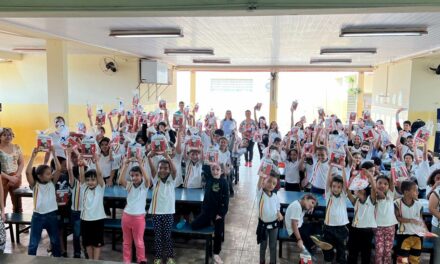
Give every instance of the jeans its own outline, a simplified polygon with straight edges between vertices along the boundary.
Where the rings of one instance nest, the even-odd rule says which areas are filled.
[[[132,244],[134,240],[134,242],[136,249],[137,262],[139,263],[146,260],[145,255],[144,237],[145,223],[145,215],[131,215],[124,212],[122,218],[123,243],[123,259],[124,263],[131,263],[132,257]]]
[[[278,228],[273,228],[275,229],[266,229],[266,240],[263,240],[260,244],[260,263],[265,263],[266,252],[267,246],[269,243],[270,259],[270,264],[274,264],[276,263],[277,253],[277,244]]]
[[[74,257],[80,257],[81,255],[81,246],[80,242],[81,230],[81,220],[80,215],[81,217],[81,211],[71,211],[71,223],[73,234],[73,241],[74,253]]]
[[[57,210],[49,213],[44,214],[40,214],[35,212],[33,213],[31,223],[31,227],[30,240],[28,248],[28,255],[36,255],[38,246],[41,239],[41,234],[43,229],[47,229],[46,230],[49,236],[52,247],[52,255],[55,257],[60,257],[60,240],[59,236],[58,227]]]
[[[348,230],[346,226],[330,226],[324,225],[323,232],[323,240],[333,245],[333,249],[329,250],[323,250],[324,256],[324,260],[328,262],[333,261],[334,255],[334,248],[336,251],[336,262],[339,264],[343,264],[347,263],[346,254],[346,247],[348,235]]]
[[[285,190],[288,191],[294,191],[298,192],[301,191],[300,184],[298,183],[291,183],[285,182]]]
[[[249,143],[245,153],[245,161],[248,162],[252,162],[253,156],[254,146],[254,142],[251,140],[249,140]]]

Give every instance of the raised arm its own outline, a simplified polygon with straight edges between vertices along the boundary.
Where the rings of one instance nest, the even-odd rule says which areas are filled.
[[[376,202],[377,196],[377,192],[376,183],[375,183],[373,175],[367,170],[365,170],[366,176],[367,174],[368,180],[369,182],[371,187],[371,191],[370,196],[373,203],[374,205]]]
[[[126,172],[127,174],[128,165],[130,162],[128,158],[124,157],[123,162],[123,163],[120,175],[118,182],[118,183],[124,187],[126,187],[127,183],[126,179],[125,178]],[[142,165],[139,166],[142,167]]]
[[[152,176],[153,180],[156,176],[157,172],[157,170],[154,163],[152,159],[152,155],[153,156],[156,154],[152,151],[150,151],[147,156],[148,161],[150,169]]]
[[[30,159],[28,164],[26,168],[26,177],[29,184],[31,188],[35,185],[35,181],[32,174],[33,166],[34,161],[36,156],[37,156],[38,152],[37,148],[34,148]]]
[[[96,168],[96,172],[98,184],[102,187],[106,186],[105,185],[105,182],[103,178],[99,162],[99,158],[97,154],[95,154],[93,158],[93,162],[95,163]]]
[[[317,129],[314,137],[313,138],[313,154],[318,146],[320,134],[322,130],[322,128],[321,127],[317,127]]]
[[[327,177],[326,184],[326,188],[325,192],[327,193],[330,192],[331,188],[331,184],[333,176],[332,177],[333,164],[332,166],[330,163],[328,172]]]
[[[53,159],[54,161],[55,166],[55,170],[52,174],[52,181],[55,185],[56,184],[61,174],[61,165],[59,161],[57,156],[56,156],[54,147],[52,146],[51,150]]]
[[[0,179],[0,211],[1,215],[0,216],[4,223],[5,219],[6,220],[5,216],[4,203],[4,194],[2,182]]]
[[[177,133],[176,137],[177,135],[176,144],[176,153],[180,155],[182,152],[181,142],[183,137],[183,132],[186,130],[184,129],[178,129]]]
[[[81,184],[85,183],[85,173],[84,169],[85,163],[81,156],[78,163],[79,169],[78,167],[79,171],[79,180]]]
[[[139,155],[137,158],[137,160],[139,164],[140,169],[142,173],[142,178],[143,176],[144,183],[147,188],[149,188],[151,184],[150,179],[150,178],[145,170],[142,157]]]
[[[399,115],[401,111],[402,113],[403,108],[401,108],[397,110],[396,113],[396,127],[398,132],[402,131],[403,130],[400,124],[400,120]]]
[[[169,155],[165,152],[164,156],[167,161],[169,162],[170,166],[170,170],[172,178],[175,179],[176,177],[176,168],[173,161],[172,160]]]
[[[66,150],[66,162],[69,179],[69,185],[72,186],[74,185],[74,178],[73,167],[71,155],[72,155],[72,149],[73,148],[69,147]]]

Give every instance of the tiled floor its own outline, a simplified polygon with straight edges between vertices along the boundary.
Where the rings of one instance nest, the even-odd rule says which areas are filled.
[[[257,221],[256,192],[257,172],[258,164],[254,163],[253,168],[240,167],[240,180],[239,184],[235,186],[235,197],[230,200],[230,205],[228,214],[226,218],[226,228],[225,241],[222,249],[221,256],[225,263],[237,264],[241,263],[246,264],[255,263],[259,263],[259,246],[257,245],[255,232]],[[175,240],[175,250],[177,263],[204,263],[204,244],[202,241],[194,240],[187,241],[181,240]],[[278,260],[278,263],[285,264],[298,263],[299,252],[292,243],[283,243],[283,258]],[[110,243],[111,239],[111,235],[106,235],[105,240],[107,244],[102,249],[101,260],[118,261],[122,259],[121,249],[122,241],[118,246],[118,251],[112,251]],[[9,253],[26,254],[29,238],[29,234],[21,234],[21,245],[7,243],[6,250]],[[38,250],[38,255],[46,256],[49,242],[46,232],[44,234]],[[32,213],[32,200],[24,197],[23,202],[25,212]],[[152,241],[150,237],[146,242],[147,252],[151,264],[153,257],[150,253],[152,249]],[[68,239],[68,255],[72,256],[73,245],[71,236]],[[11,205],[9,201],[7,204],[7,212],[11,211]],[[321,254],[320,253],[318,263],[323,263]],[[428,263],[425,256],[423,263]],[[267,251],[267,261],[269,256]]]

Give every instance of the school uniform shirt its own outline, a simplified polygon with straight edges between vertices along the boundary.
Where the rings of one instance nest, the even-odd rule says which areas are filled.
[[[81,211],[82,209],[81,189],[81,185],[82,186],[79,181],[75,178],[72,186],[70,186],[71,196],[71,210],[74,211]]]
[[[106,214],[105,213],[103,204],[104,194],[105,187],[98,184],[94,189],[89,188],[87,184],[83,183],[81,186],[81,196],[83,201],[82,204],[81,219],[88,221],[94,221],[106,218]]]
[[[291,220],[297,220],[297,227],[299,228],[302,226],[305,213],[305,211],[303,210],[299,200],[292,202],[288,207],[286,211],[285,218],[285,223],[289,236],[293,235],[292,222]]]
[[[110,177],[111,173],[114,168],[113,161],[110,161],[110,155],[105,156],[101,154],[98,161],[101,171],[102,174],[104,179],[106,179]],[[96,164],[95,164],[92,162],[91,161],[88,165],[90,169],[96,169]]]
[[[187,160],[186,165],[186,171],[184,183],[184,188],[202,188],[202,169],[203,165],[200,161],[194,164],[191,160]]]
[[[175,181],[170,174],[164,182],[157,174],[153,181],[153,194],[148,213],[154,215],[171,214],[175,214]]]
[[[352,226],[356,228],[376,228],[377,226],[375,216],[375,206],[372,201],[370,196],[368,196],[365,202],[362,203],[357,197],[356,200],[354,208],[354,217],[352,222]]]
[[[296,161],[286,161],[285,164],[285,168],[284,172],[285,176],[285,181],[288,183],[299,183],[300,181],[299,166],[299,162],[298,160]]]
[[[402,145],[402,150],[401,148],[402,153],[401,154],[401,158],[404,159],[404,156],[408,153],[412,154],[414,158],[414,153],[408,146],[404,145]],[[419,149],[417,149],[417,153],[418,157],[422,157],[423,156],[423,152]]]
[[[345,192],[341,192],[341,194],[337,197],[329,191],[325,192],[326,202],[326,206],[325,219],[324,224],[330,226],[343,226],[349,223],[348,219],[347,210],[347,206],[346,202],[347,200],[347,196]]]
[[[245,154],[247,150],[246,148],[238,148],[237,150],[232,152],[231,156],[234,158],[238,158]]]
[[[276,138],[278,138],[282,139],[282,135],[278,132],[272,131],[270,131],[268,137],[269,135],[269,145],[271,145]]]
[[[131,215],[143,215],[145,214],[146,202],[148,192],[148,188],[145,185],[144,181],[142,181],[139,186],[136,187],[132,182],[128,182],[126,186],[127,194],[127,203],[125,209],[124,207],[124,212]]]
[[[219,164],[222,164],[226,166],[226,164],[230,164],[231,162],[231,156],[229,150],[228,150],[225,152],[219,151]]]
[[[305,165],[306,176],[307,178],[307,183],[311,183],[312,181],[313,171],[314,165],[312,164],[310,164],[304,161]]]
[[[417,180],[419,190],[425,190],[427,187],[427,181],[430,174],[430,171],[429,162],[424,160],[414,167],[414,174]]]
[[[272,192],[270,197],[262,188],[257,191],[257,196],[259,203],[259,217],[263,222],[268,223],[273,222],[277,220],[277,214],[280,210],[280,203],[276,193]]]
[[[385,197],[385,199],[377,199],[376,206],[376,222],[378,227],[387,227],[392,226],[398,223],[396,217],[395,218],[394,204],[394,200],[395,192],[389,191],[388,191]]]
[[[439,211],[440,213],[440,186],[433,190],[432,191],[432,195],[436,195],[439,200],[439,203],[437,205],[437,211]],[[440,228],[440,222],[438,218],[433,215],[432,214],[432,218],[431,222],[432,226],[436,226],[434,227]]]
[[[395,200],[394,204],[401,217],[408,219],[420,220],[423,212],[423,207],[420,201],[414,200],[413,205],[408,205],[404,203],[403,198],[398,198],[400,199]],[[411,235],[416,235],[424,231],[424,228],[417,224],[411,223],[404,223],[398,222],[398,226],[396,234]]]
[[[316,187],[317,188],[324,189],[326,188],[326,184],[329,167],[328,160],[324,161],[325,162],[320,161],[319,162],[315,155],[313,158],[313,165],[312,182],[312,186]]]
[[[34,209],[33,211],[40,214],[44,214],[52,212],[58,209],[56,198],[56,194],[55,187],[54,183],[51,181],[44,184],[37,182],[33,188],[32,187],[33,193],[33,201]]]

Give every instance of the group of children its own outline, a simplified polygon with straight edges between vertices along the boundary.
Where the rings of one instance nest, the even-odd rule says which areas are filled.
[[[215,226],[213,262],[223,263],[220,255],[230,197],[234,197],[234,186],[239,180],[240,157],[245,155],[245,167],[252,167],[254,144],[257,144],[261,160],[257,190],[258,213],[257,242],[260,246],[260,263],[266,263],[266,251],[269,246],[270,263],[276,263],[278,230],[285,225],[290,237],[296,241],[299,248],[315,256],[317,246],[323,250],[325,262],[356,263],[360,254],[363,263],[370,263],[374,238],[375,263],[391,263],[393,247],[400,263],[419,263],[423,238],[427,230],[423,218],[423,207],[418,198],[429,198],[429,210],[432,215],[432,232],[439,234],[440,171],[424,144],[423,151],[418,149],[419,139],[406,120],[403,130],[397,122],[400,132],[396,144],[391,144],[380,120],[373,122],[368,114],[356,121],[351,118],[346,127],[336,116],[327,117],[320,109],[318,120],[306,127],[305,118],[294,124],[294,113],[298,104],[291,104],[291,130],[283,136],[274,120],[267,126],[265,117],[256,118],[261,103],[254,107],[254,120],[249,110],[245,112],[245,120],[238,125],[229,110],[219,123],[211,111],[204,120],[195,121],[196,108],[191,112],[180,101],[178,113],[173,116],[173,124],[169,122],[168,111],[162,101],[160,105],[162,110],[152,118],[142,114],[130,116],[121,112],[107,116],[113,133],[111,139],[105,137],[104,120],[100,118],[93,124],[90,110],[88,114],[92,133],[86,133],[84,123],[79,132],[69,132],[62,117],[55,118],[56,131],[50,135],[52,144],[46,153],[44,164],[34,168],[34,161],[42,146],[35,148],[26,170],[26,177],[33,191],[34,207],[28,253],[35,256],[43,228],[48,231],[53,257],[66,256],[66,245],[63,233],[65,224],[69,221],[73,232],[74,257],[81,257],[81,239],[87,258],[99,260],[104,234],[104,220],[110,212],[104,200],[105,188],[117,184],[125,188],[127,192],[126,205],[122,213],[123,263],[131,263],[132,243],[136,248],[137,263],[146,263],[144,236],[146,216],[153,218],[155,263],[175,263],[171,231],[176,221],[185,226],[190,211],[195,216],[189,225],[194,229]],[[203,188],[205,193],[201,210],[175,207],[175,188]],[[288,206],[284,213],[276,194],[281,187],[280,173],[285,176],[285,190],[311,192]],[[325,212],[323,224],[303,218],[317,207],[319,195],[325,196]],[[82,145],[87,137],[96,142],[96,151],[89,153]],[[350,223],[347,211],[347,199],[353,204],[354,216]],[[335,158],[334,146],[343,150],[343,159]],[[147,194],[150,187],[152,191],[151,203],[147,206]],[[405,172],[407,177],[394,176],[398,172]],[[391,174],[384,168],[391,162]],[[0,250],[2,245],[1,224],[0,220]],[[118,123],[114,126],[112,120],[116,115]],[[52,166],[46,165],[52,155]],[[397,161],[405,165],[396,167]]]

